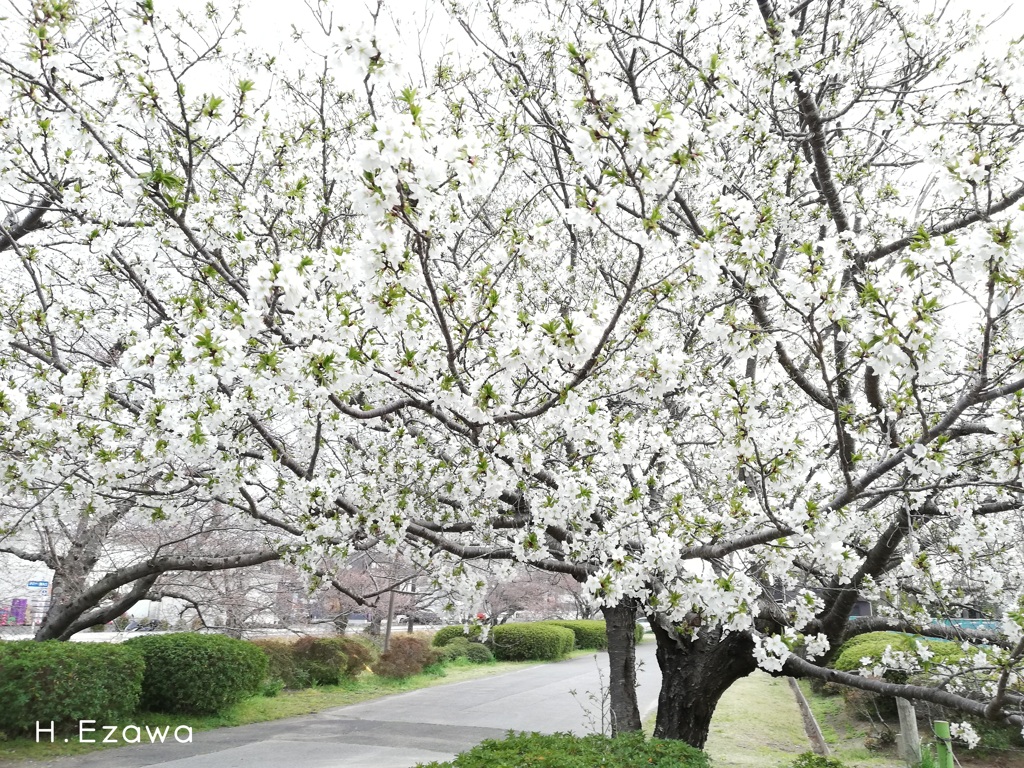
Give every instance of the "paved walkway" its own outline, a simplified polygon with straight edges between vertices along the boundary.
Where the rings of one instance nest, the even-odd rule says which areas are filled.
[[[601,654],[541,665],[513,672],[415,691],[298,718],[195,733],[193,744],[164,744],[131,746],[33,764],[69,768],[141,768],[147,766],[175,768],[409,768],[420,762],[446,760],[485,739],[504,737],[508,730],[549,732],[568,731],[583,734],[591,731],[586,708],[596,715],[597,706],[589,698],[600,691],[599,668],[607,684],[607,655]],[[653,641],[638,646],[638,657],[642,662],[638,693],[642,715],[655,707],[660,681]]]

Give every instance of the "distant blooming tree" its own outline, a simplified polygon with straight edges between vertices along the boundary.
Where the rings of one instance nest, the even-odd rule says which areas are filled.
[[[663,678],[656,734],[702,746],[720,694],[756,668],[935,702],[977,716],[1020,725],[1024,630],[1021,575],[1024,356],[1021,109],[1024,90],[1020,44],[995,44],[969,22],[928,13],[914,3],[838,0],[783,3],[493,2],[435,9],[453,22],[453,44],[402,45],[379,5],[364,28],[321,9],[308,30],[261,48],[242,35],[239,13],[211,5],[202,17],[178,17],[150,4],[39,2],[0,23],[8,47],[0,56],[0,249],[7,265],[0,291],[0,451],[3,457],[1,549],[17,553],[42,532],[53,557],[67,560],[76,534],[115,513],[169,536],[105,586],[147,592],[165,571],[228,567],[283,555],[308,566],[367,550],[398,551],[468,606],[485,587],[473,560],[513,561],[576,579],[608,619],[615,729],[638,729],[630,637],[637,610],[651,616]],[[896,685],[824,668],[848,636],[883,627],[989,643],[944,688]],[[974,636],[935,621],[980,600],[1004,631]],[[177,555],[206,510],[239,535]],[[88,573],[66,587],[77,596],[102,592]],[[848,621],[859,598],[878,606],[875,619]]]

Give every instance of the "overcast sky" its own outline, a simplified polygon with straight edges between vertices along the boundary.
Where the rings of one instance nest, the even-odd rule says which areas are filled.
[[[290,3],[282,3],[278,0],[248,0],[249,20],[247,25],[253,35],[270,39],[285,33],[294,24],[306,29],[313,29],[309,8],[316,5],[316,0],[302,0]],[[922,0],[921,7],[939,10],[948,4],[950,12],[970,11],[974,15],[1000,20],[992,26],[996,33],[1007,38],[1024,34],[1024,4],[1005,0]],[[385,12],[390,14],[410,29],[426,29],[429,37],[442,37],[455,34],[455,30],[447,28],[443,14],[431,14],[428,9],[442,4],[442,0],[384,0]],[[369,9],[376,6],[375,0],[334,0],[322,3],[324,7],[333,9],[334,24],[346,24],[359,17],[369,18]],[[161,3],[201,11],[208,0],[157,0],[159,9]],[[700,0],[705,3],[716,0]]]

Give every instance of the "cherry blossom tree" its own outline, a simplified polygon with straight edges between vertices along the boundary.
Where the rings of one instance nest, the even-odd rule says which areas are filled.
[[[694,4],[626,3],[491,6],[487,20],[461,14],[467,33],[489,52],[489,65],[533,121],[534,162],[566,196],[567,223],[653,249],[671,241],[678,272],[655,288],[669,297],[643,320],[648,364],[634,375],[646,383],[609,402],[627,424],[612,441],[630,483],[612,528],[628,533],[591,557],[593,593],[608,603],[630,595],[651,610],[664,679],[655,733],[703,745],[715,703],[733,681],[760,666],[773,672],[824,678],[894,694],[898,688],[822,668],[847,636],[884,627],[964,637],[931,619],[949,615],[965,584],[984,585],[1006,628],[987,689],[903,690],[901,694],[1020,724],[1020,695],[1007,692],[1021,662],[1020,565],[1021,336],[1019,202],[1024,196],[1019,154],[1020,52],[1017,44],[997,47],[968,21],[926,13],[915,4],[773,3],[767,1],[720,8]],[[851,606],[862,596],[877,602],[884,616],[850,625]]]
[[[367,550],[398,551],[468,605],[487,585],[475,561],[514,561],[577,579],[608,619],[614,728],[638,728],[629,633],[638,608],[651,616],[663,678],[656,734],[703,746],[716,702],[732,682],[760,667],[933,702],[997,721],[1021,723],[1018,675],[1024,658],[1021,564],[1021,253],[1021,45],[992,42],[981,28],[904,3],[837,0],[786,3],[522,2],[436,8],[456,25],[458,44],[409,47],[378,4],[363,27],[320,6],[314,24],[271,49],[247,42],[239,9],[175,18],[152,5],[39,3],[0,24],[10,49],[0,56],[0,196],[7,208],[0,249],[15,265],[0,287],[4,544],[129,504],[169,531],[217,504],[245,536],[309,565]],[[898,686],[824,667],[852,634],[884,627],[966,639],[973,636],[939,622],[969,589],[980,590],[1005,629],[991,636],[982,688]],[[878,617],[849,622],[857,599],[874,601]]]

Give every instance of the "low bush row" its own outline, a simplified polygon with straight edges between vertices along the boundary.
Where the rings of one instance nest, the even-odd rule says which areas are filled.
[[[549,620],[541,623],[549,625],[561,627],[571,630],[575,637],[575,648],[585,650],[601,650],[607,648],[606,622],[599,620]]]
[[[269,679],[281,682],[286,689],[301,689],[316,685],[334,685],[346,678],[353,678],[376,662],[378,655],[376,648],[369,643],[351,638],[325,638],[303,637],[295,641],[283,640],[259,640],[252,643],[264,651],[269,661]]]
[[[881,664],[886,649],[891,646],[893,651],[901,651],[913,653],[917,647],[917,643],[924,645],[932,654],[930,660],[931,664],[943,664],[959,661],[963,656],[963,652],[958,644],[948,641],[924,638],[896,632],[873,632],[856,636],[845,643],[840,650],[832,665],[836,669],[844,671],[855,671],[862,667],[862,659],[867,658],[871,660],[869,666]]]
[[[625,734],[615,737],[592,735],[582,737],[566,734],[545,735],[534,733],[530,734],[515,734],[501,740],[489,740],[457,756],[453,761],[424,764],[418,768],[493,768],[497,766],[544,766],[548,768],[588,768],[595,765],[604,768],[635,768],[640,765],[649,768],[708,768],[709,764],[706,754],[679,740],[647,739],[640,733]]]
[[[492,652],[485,644],[471,641],[465,637],[456,637],[437,650],[442,661],[453,661],[457,659],[465,659],[474,663],[489,663],[495,660]]]
[[[490,633],[489,642],[496,659],[505,661],[552,660],[560,658],[572,651],[575,643],[575,635],[571,630],[561,627],[539,623],[513,624],[496,625]]]
[[[47,729],[51,720],[58,732],[73,730],[82,719],[112,724],[141,710],[175,714],[214,715],[255,694],[273,695],[283,688],[299,689],[315,685],[334,685],[369,670],[384,677],[401,678],[419,673],[440,661],[467,658],[475,662],[494,661],[489,648],[459,637],[448,650],[432,648],[428,638],[410,635],[393,635],[388,653],[380,654],[371,643],[351,638],[300,638],[296,641],[268,640],[248,642],[214,634],[176,633],[135,637],[124,644],[16,641],[0,642],[0,733],[15,736],[32,733],[37,720]]]
[[[482,634],[482,627],[479,625],[455,625],[453,626],[446,626],[435,632],[432,641],[433,647],[443,647],[449,644],[450,641],[456,638],[461,638],[473,641],[479,641]]]
[[[113,722],[136,711],[142,694],[145,662],[139,647],[59,642],[7,641],[0,644],[0,731],[12,736],[33,731],[37,720],[47,729],[51,721],[59,726],[85,720]]]
[[[171,634],[135,638],[121,645],[60,642],[9,641],[0,643],[0,730],[11,736],[31,732],[38,720],[47,729],[51,721],[57,730],[73,729],[81,719],[110,723],[131,715],[139,709],[166,713],[214,714],[260,691],[269,666],[266,655],[252,644],[219,635]]]
[[[494,656],[501,660],[547,660],[561,657],[574,648],[584,650],[601,650],[607,648],[606,623],[600,620],[550,620],[541,622],[515,623],[499,625],[493,628],[485,644],[493,650]],[[477,642],[482,634],[482,628],[478,625],[465,626],[457,625],[442,628],[434,634],[433,646],[444,649],[454,641]],[[573,642],[565,649],[565,634],[546,631],[551,628],[571,631]],[[637,623],[633,635],[637,643],[643,639],[644,628]]]
[[[253,644],[221,635],[178,633],[135,638],[124,644],[124,648],[139,649],[145,661],[141,703],[142,708],[151,711],[187,714],[215,714],[259,692],[267,673],[268,663],[266,655]]]
[[[492,628],[486,640],[486,646],[496,659],[505,661],[550,660],[561,658],[572,650],[576,642],[576,635],[573,630],[548,622],[514,623],[499,625]],[[475,642],[482,634],[481,627],[474,625],[467,629],[461,626],[444,627],[435,634],[432,642],[435,647],[443,649],[454,643],[479,644]],[[593,632],[587,633],[588,628],[580,628],[581,633],[593,643]],[[483,658],[478,650],[466,653],[473,653]]]

